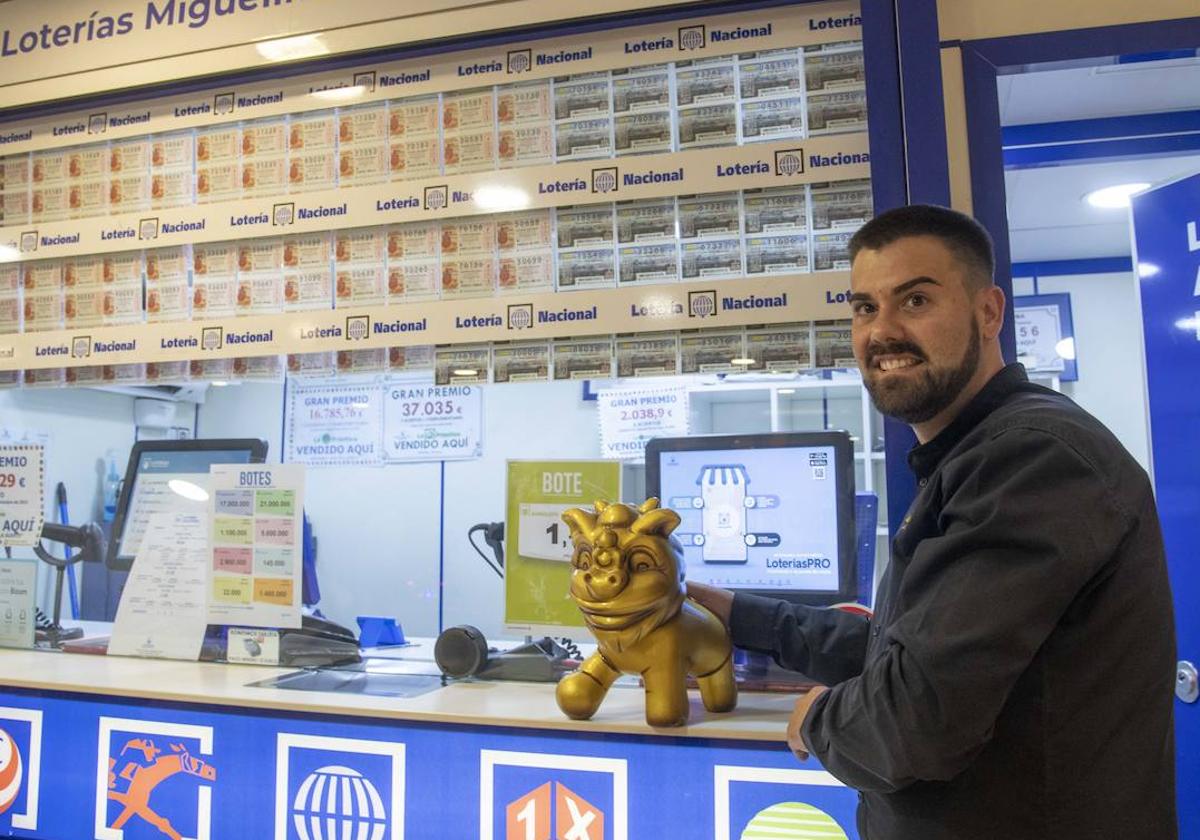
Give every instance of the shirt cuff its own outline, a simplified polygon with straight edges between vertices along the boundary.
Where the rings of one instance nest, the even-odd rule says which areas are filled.
[[[775,619],[780,601],[746,593],[735,593],[731,607],[729,625],[731,640],[735,646],[754,651],[773,653],[775,649]]]

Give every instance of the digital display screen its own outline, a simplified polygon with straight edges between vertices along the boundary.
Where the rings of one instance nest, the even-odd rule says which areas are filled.
[[[178,481],[207,490],[209,469],[213,464],[245,464],[251,462],[251,452],[247,450],[202,450],[198,451],[148,451],[140,454],[133,485],[128,494],[128,507],[119,541],[118,557],[135,559],[151,518],[157,514],[194,510],[196,505],[207,503],[177,492],[190,489],[185,485],[170,486],[172,481]]]
[[[674,533],[684,547],[687,579],[730,589],[837,592],[839,588],[839,534],[837,473],[832,445],[794,448],[726,449],[659,452],[659,490],[663,504],[675,510],[683,520]]]

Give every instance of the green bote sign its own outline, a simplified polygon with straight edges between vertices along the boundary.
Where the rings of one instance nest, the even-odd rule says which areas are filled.
[[[567,527],[561,518],[562,511],[575,507],[590,508],[596,500],[620,500],[620,462],[596,460],[578,461],[508,461],[507,481],[505,568],[505,621],[512,627],[584,627],[581,616],[568,594],[572,548]]]

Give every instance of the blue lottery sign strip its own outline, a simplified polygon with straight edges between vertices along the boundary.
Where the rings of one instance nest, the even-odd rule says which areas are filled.
[[[279,840],[389,840],[435,838],[598,840],[675,836],[694,838],[859,838],[853,821],[858,797],[813,762],[797,763],[784,744],[588,733],[586,723],[576,731],[518,729],[280,713],[12,690],[0,695],[0,834],[17,837],[140,840],[154,838],[275,838]]]

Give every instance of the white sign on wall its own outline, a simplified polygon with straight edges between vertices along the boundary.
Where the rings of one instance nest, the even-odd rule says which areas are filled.
[[[652,438],[686,436],[689,429],[689,403],[687,387],[683,384],[659,387],[602,390],[598,392],[597,400],[601,437],[602,457],[627,460],[644,458],[645,444]]]
[[[382,392],[377,384],[339,384],[301,385],[289,388],[285,461],[317,466],[352,465],[381,465]]]
[[[445,386],[396,384],[388,387],[384,395],[383,408],[383,455],[386,463],[471,459],[482,456],[482,389],[474,385]]]
[[[44,451],[40,445],[0,446],[0,546],[31,546],[39,541],[43,525],[43,497]]]

